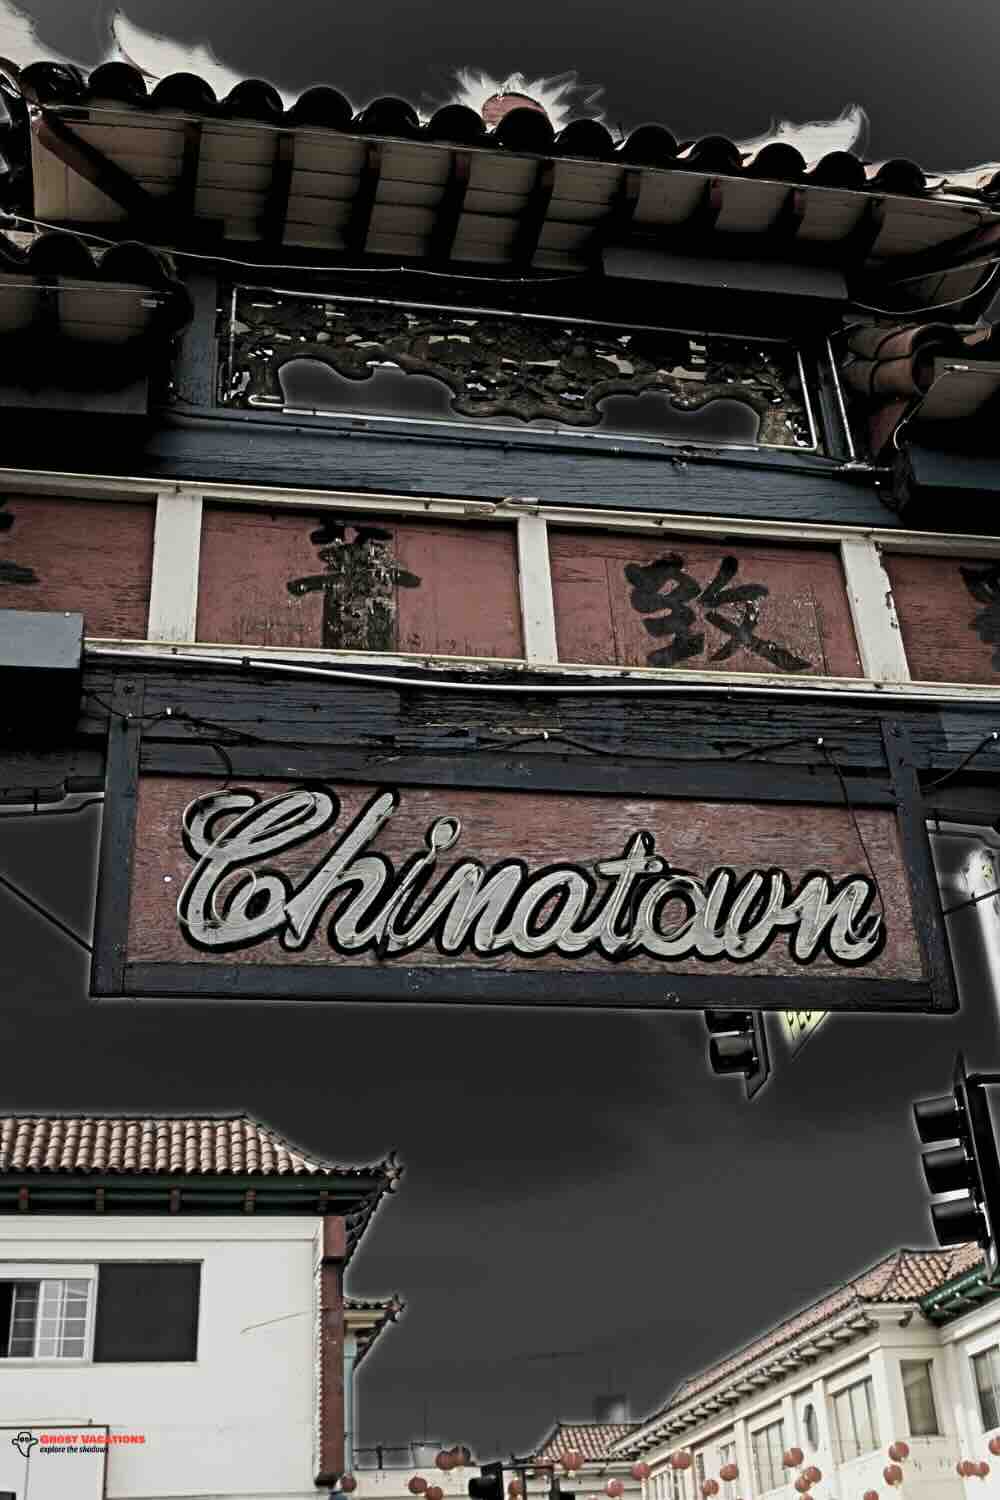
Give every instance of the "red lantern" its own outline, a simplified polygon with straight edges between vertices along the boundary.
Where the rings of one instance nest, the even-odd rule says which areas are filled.
[[[345,1493],[351,1493],[356,1490],[358,1482],[354,1476],[350,1474],[346,1474],[341,1477],[339,1484],[340,1490]]]
[[[632,1478],[640,1482],[648,1478],[650,1470],[648,1464],[643,1461],[639,1461],[632,1465],[630,1472]]]
[[[575,1450],[571,1450],[561,1455],[561,1464],[568,1471],[572,1472],[578,1470],[583,1466],[584,1460],[582,1454]]]
[[[409,1480],[408,1485],[409,1492],[414,1495],[419,1495],[424,1493],[427,1489],[427,1481],[421,1476],[415,1475]]]
[[[717,1481],[713,1478],[708,1478],[703,1483],[701,1488],[703,1496],[710,1497],[717,1495],[720,1487]]]
[[[888,1449],[888,1455],[891,1460],[896,1461],[905,1460],[909,1455],[910,1451],[908,1445],[905,1441],[899,1440],[890,1445]]]
[[[803,1471],[803,1477],[807,1479],[812,1484],[818,1483],[822,1478],[821,1470],[814,1466],[810,1466]]]
[[[616,1500],[624,1493],[624,1482],[620,1479],[615,1478],[608,1481],[606,1488],[606,1494]]]
[[[892,1486],[902,1483],[903,1478],[903,1474],[902,1470],[898,1464],[893,1463],[888,1465],[884,1468],[883,1473],[886,1483]]]
[[[874,1490],[867,1490],[863,1496],[863,1500],[879,1500],[878,1492]]]
[[[738,1466],[733,1462],[728,1462],[720,1468],[720,1477],[727,1482],[733,1482],[738,1476]]]
[[[520,1480],[514,1479],[508,1484],[507,1492],[514,1500],[522,1494],[522,1486]]]
[[[980,1461],[977,1466],[977,1472],[979,1477],[986,1478],[990,1471],[990,1465],[984,1461]]]
[[[806,1478],[805,1475],[801,1475],[794,1481],[794,1488],[800,1494],[807,1495],[811,1487],[811,1481]]]
[[[976,1470],[976,1465],[971,1460],[963,1459],[958,1466],[958,1472],[964,1477],[974,1477]]]
[[[455,1458],[453,1454],[449,1452],[443,1451],[437,1454],[435,1460],[435,1464],[438,1469],[444,1472],[450,1471],[455,1465]]]
[[[792,1447],[783,1454],[782,1465],[786,1468],[794,1468],[799,1466],[802,1462],[803,1458],[803,1454],[801,1449],[797,1447]]]
[[[1000,1437],[994,1437],[990,1439],[988,1446],[991,1453],[995,1456],[1000,1456]]]
[[[692,1455],[686,1450],[677,1450],[670,1456],[670,1465],[676,1470],[686,1470],[692,1465]]]
[[[425,1492],[425,1500],[443,1500],[443,1490],[438,1486],[429,1486]]]

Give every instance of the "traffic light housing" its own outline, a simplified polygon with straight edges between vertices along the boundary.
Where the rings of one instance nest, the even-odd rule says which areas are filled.
[[[711,1069],[715,1074],[724,1076],[742,1074],[745,1080],[747,1100],[751,1100],[764,1085],[770,1075],[770,1061],[763,1014],[759,1012],[735,1010],[706,1010],[703,1015],[710,1036],[708,1052]]]
[[[913,1107],[916,1126],[921,1143],[934,1148],[922,1154],[923,1173],[932,1196],[962,1192],[962,1197],[952,1197],[931,1204],[931,1219],[939,1243],[944,1247],[975,1241],[983,1248],[990,1279],[998,1273],[998,1234],[1000,1230],[1000,1159],[987,1094],[987,1082],[997,1082],[996,1075],[967,1074],[963,1057],[960,1053],[956,1061],[952,1094],[917,1102]]]
[[[497,1461],[480,1465],[480,1477],[470,1478],[468,1482],[468,1494],[471,1500],[505,1500],[503,1477],[504,1467],[502,1462]]]

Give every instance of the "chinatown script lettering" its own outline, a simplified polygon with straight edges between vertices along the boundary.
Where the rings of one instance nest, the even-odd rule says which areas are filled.
[[[305,785],[266,798],[252,790],[230,789],[199,796],[183,812],[183,843],[194,864],[177,901],[177,917],[187,941],[197,949],[232,952],[276,938],[287,953],[299,952],[312,942],[324,921],[328,946],[343,956],[370,953],[385,961],[432,943],[441,955],[562,955],[573,960],[591,952],[618,962],[642,955],[658,960],[753,961],[784,932],[793,961],[807,966],[823,953],[843,966],[869,963],[885,945],[884,915],[872,909],[878,889],[866,876],[810,871],[796,885],[785,871],[774,867],[742,873],[721,865],[702,877],[671,865],[649,832],[637,828],[620,854],[596,860],[591,870],[573,863],[547,865],[533,873],[523,859],[511,858],[487,867],[474,858],[461,858],[440,872],[439,860],[458,843],[463,828],[457,816],[437,816],[426,830],[423,848],[394,867],[388,856],[369,847],[402,803],[398,790],[380,791],[341,829],[341,801],[326,785]],[[318,849],[313,866],[294,879],[266,861],[335,830],[337,835]]]

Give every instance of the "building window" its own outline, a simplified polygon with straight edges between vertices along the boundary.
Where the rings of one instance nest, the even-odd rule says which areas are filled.
[[[23,1359],[83,1359],[87,1353],[91,1281],[83,1278],[47,1279],[0,1281],[0,1357]]]
[[[96,1362],[161,1362],[196,1360],[201,1264],[182,1262],[121,1263],[71,1268],[74,1274],[58,1275],[59,1266],[38,1267],[0,1265],[0,1358],[50,1360],[92,1360]]]
[[[869,1377],[836,1393],[832,1399],[839,1461],[845,1462],[878,1448],[879,1438],[872,1383]]]
[[[931,1361],[901,1361],[900,1365],[910,1436],[935,1436],[940,1434],[940,1430],[933,1392]]]
[[[756,1488],[760,1494],[780,1487],[787,1481],[782,1462],[784,1447],[783,1422],[779,1420],[753,1433],[751,1439]]]
[[[194,1361],[197,1357],[200,1268],[199,1263],[110,1263],[100,1266],[94,1346],[94,1362],[147,1362]]]
[[[985,1432],[1000,1427],[1000,1346],[992,1346],[986,1350],[976,1355],[972,1359],[982,1423]]]
[[[737,1462],[735,1442],[720,1444],[718,1451],[718,1464],[720,1471],[725,1465]],[[722,1500],[736,1500],[739,1480],[722,1480],[721,1485]]]
[[[303,293],[240,285],[232,290],[228,328],[223,332],[223,404],[322,414],[499,428],[509,431],[586,432],[635,440],[818,451],[819,440],[800,354],[788,340],[607,323],[552,316]]]

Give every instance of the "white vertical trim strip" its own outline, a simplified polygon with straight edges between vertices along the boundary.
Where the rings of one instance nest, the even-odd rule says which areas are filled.
[[[518,574],[524,651],[527,662],[552,664],[558,661],[553,594],[546,519],[539,515],[528,514],[517,517],[517,532]]]
[[[196,492],[168,493],[157,495],[147,639],[153,641],[190,642],[195,640],[202,514],[202,495]]]
[[[846,538],[841,541],[840,550],[851,614],[864,677],[883,682],[909,682],[910,676],[888,576],[883,567],[879,547],[868,539]]]

